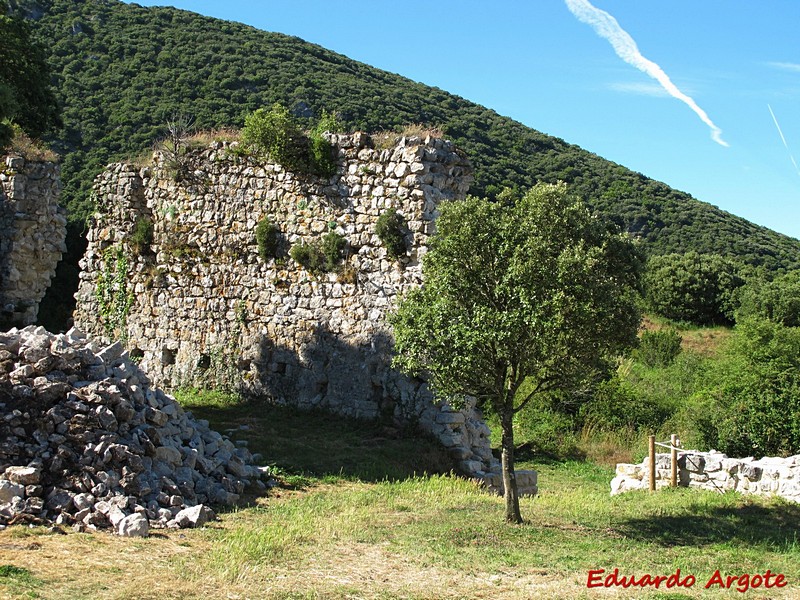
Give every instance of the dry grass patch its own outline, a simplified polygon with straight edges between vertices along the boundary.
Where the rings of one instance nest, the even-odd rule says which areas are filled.
[[[29,161],[40,162],[58,162],[60,157],[43,142],[39,140],[32,139],[19,128],[15,126],[14,137],[7,148],[0,149],[0,151],[9,154],[17,154]]]

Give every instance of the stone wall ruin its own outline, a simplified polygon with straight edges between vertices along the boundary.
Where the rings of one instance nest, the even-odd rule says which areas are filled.
[[[472,177],[469,162],[447,141],[436,138],[403,137],[394,147],[379,149],[365,133],[330,137],[338,154],[336,175],[326,178],[292,173],[276,164],[243,155],[235,142],[213,142],[209,147],[187,150],[177,178],[175,161],[157,151],[152,167],[112,164],[94,183],[99,211],[88,235],[75,314],[76,327],[108,341],[119,337],[157,385],[172,387],[184,385],[224,385],[304,408],[320,408],[355,418],[379,419],[394,426],[416,425],[438,438],[466,474],[481,477],[500,471],[489,447],[489,430],[476,410],[456,411],[434,400],[425,382],[405,377],[391,368],[392,339],[385,318],[397,297],[422,283],[421,263],[441,200],[464,198]],[[318,240],[332,230],[347,239],[346,255],[338,273],[311,273],[288,256],[289,247]],[[393,260],[374,231],[378,217],[386,211],[397,211],[407,224],[405,256]],[[268,219],[281,229],[278,258],[261,258],[254,233],[260,220]],[[142,223],[152,223],[152,238],[143,243],[134,233]]]
[[[678,487],[689,487],[719,492],[736,491],[745,494],[766,495],[776,495],[794,502],[800,502],[800,455],[785,458],[777,457],[766,457],[756,460],[752,457],[737,459],[716,451],[702,452],[689,450],[678,453]],[[611,484],[611,495],[629,491],[649,489],[650,458],[645,458],[641,464],[617,464],[616,475]],[[656,455],[656,489],[669,486],[671,477],[670,454],[662,453]]]
[[[61,188],[58,165],[52,162],[29,161],[22,157],[9,155],[0,160],[0,330],[32,324],[37,320],[39,304],[49,286],[57,265],[66,249],[66,211],[57,204]]]

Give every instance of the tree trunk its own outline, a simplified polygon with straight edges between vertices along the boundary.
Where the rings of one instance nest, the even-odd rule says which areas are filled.
[[[512,523],[519,524],[523,522],[520,511],[518,489],[515,475],[514,458],[513,419],[513,411],[507,409],[501,417],[502,432],[501,453],[502,469],[506,510],[505,521]]]

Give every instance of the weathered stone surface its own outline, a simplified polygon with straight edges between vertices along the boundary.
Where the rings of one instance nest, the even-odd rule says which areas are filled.
[[[16,326],[23,326],[35,322],[38,312],[38,306],[55,273],[56,267],[66,249],[66,212],[57,204],[61,188],[58,164],[53,163],[28,161],[18,156],[0,157],[4,168],[0,169],[0,329]]]
[[[8,466],[4,473],[4,478],[14,483],[24,485],[22,486],[39,484],[41,476],[41,469],[38,467],[26,466]]]
[[[215,517],[213,510],[204,505],[198,505],[181,510],[176,516],[174,520],[176,525],[181,528],[196,528],[203,527],[209,520],[213,520]]]
[[[24,498],[25,494],[25,486],[6,480],[0,480],[0,503],[10,503],[15,497]]]
[[[83,260],[74,322],[96,337],[105,339],[108,330],[125,330],[128,350],[156,383],[167,388],[183,384],[228,385],[248,393],[305,408],[320,408],[351,417],[382,420],[395,428],[417,423],[452,451],[468,474],[499,471],[499,463],[491,456],[488,435],[479,413],[472,406],[458,412],[437,404],[424,381],[407,378],[391,368],[392,341],[386,317],[399,296],[422,284],[421,257],[426,253],[440,201],[464,198],[471,181],[471,165],[446,139],[405,137],[392,148],[378,149],[365,133],[330,137],[338,155],[336,174],[323,178],[293,173],[276,164],[238,154],[234,143],[216,142],[206,149],[187,150],[185,161],[189,177],[176,182],[167,157],[156,152],[153,166],[141,169],[128,164],[112,164],[95,181],[98,212]],[[347,246],[339,273],[311,273],[288,256],[289,246],[318,242],[330,231],[345,238]],[[374,230],[378,219],[386,211],[399,212],[408,225],[405,256],[391,259]],[[267,218],[280,229],[277,258],[260,256],[255,234],[257,223]],[[137,223],[145,218],[153,224],[153,241],[145,249],[133,247],[129,240]],[[124,285],[101,304],[97,292],[100,280],[116,274]],[[125,323],[113,323],[113,303],[131,303]],[[154,409],[143,414],[147,422],[157,426],[162,418]]]
[[[0,404],[0,526],[18,518],[45,519],[61,524],[75,525],[78,530],[112,528],[124,535],[146,535],[147,528],[140,522],[142,518],[154,527],[185,526],[214,516],[207,508],[198,509],[176,523],[173,516],[185,509],[206,503],[235,504],[247,484],[258,481],[262,474],[249,451],[208,428],[208,422],[195,420],[169,396],[149,386],[148,379],[117,345],[94,352],[101,347],[73,330],[66,334],[53,335],[41,328],[31,326],[0,333],[0,355],[15,365],[11,372],[29,373],[14,381],[7,372],[0,371],[0,391],[4,392]],[[35,361],[34,373],[22,368],[30,364]],[[59,378],[57,389],[50,384],[53,378]],[[109,369],[96,369],[104,360]]]
[[[734,490],[745,494],[778,495],[790,501],[800,502],[800,455],[785,458],[767,457],[755,461],[751,458],[735,459],[718,452],[680,451],[678,455],[678,485],[722,492]],[[611,495],[636,490],[649,489],[649,458],[645,458],[640,465],[618,464],[615,477],[611,482]],[[670,485],[671,469],[659,467],[670,463],[670,454],[657,454],[656,487],[662,488]]]
[[[149,534],[149,523],[147,517],[139,513],[135,513],[125,517],[118,522],[116,531],[118,535],[125,537],[147,537]]]

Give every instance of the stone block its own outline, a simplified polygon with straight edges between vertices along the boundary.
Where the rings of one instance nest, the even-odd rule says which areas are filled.
[[[147,537],[149,534],[149,523],[147,517],[144,515],[139,513],[135,513],[122,518],[117,525],[117,534],[124,537]]]
[[[29,466],[28,467],[16,466],[11,466],[6,469],[4,476],[5,478],[13,483],[20,484],[24,486],[38,484],[41,479],[41,468]]]
[[[440,412],[436,417],[436,422],[442,424],[450,424],[457,425],[464,424],[466,421],[465,415],[460,412]]]
[[[16,497],[21,498],[25,498],[25,486],[8,480],[0,480],[0,504],[10,503]]]

